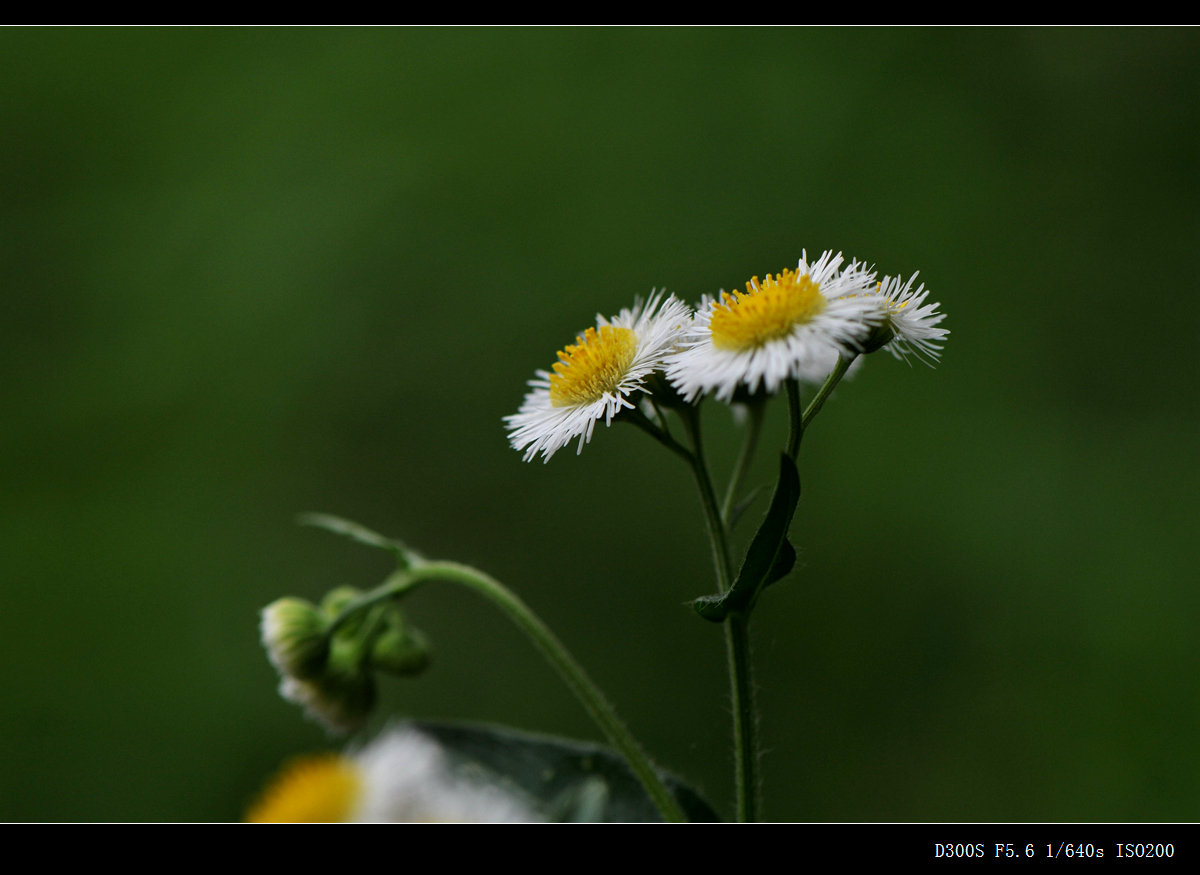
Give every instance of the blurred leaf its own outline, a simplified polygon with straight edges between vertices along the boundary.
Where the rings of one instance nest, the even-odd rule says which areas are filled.
[[[362,544],[384,550],[393,553],[401,564],[406,567],[412,563],[414,552],[401,542],[381,535],[355,522],[331,515],[320,513],[306,513],[297,516],[297,523],[324,529]]]
[[[701,597],[692,602],[693,608],[703,617],[714,622],[723,622],[731,612],[747,610],[761,589],[784,577],[794,567],[796,555],[787,535],[801,492],[799,476],[794,461],[785,453],[781,453],[780,474],[770,507],[749,548],[737,578],[726,593]]]
[[[622,757],[598,744],[528,733],[506,727],[474,724],[416,723],[417,728],[437,739],[447,752],[452,768],[475,779],[484,778],[530,799],[547,819],[558,821],[639,822],[660,822],[662,817]],[[694,790],[674,775],[661,774],[690,821],[715,822],[720,820],[713,808]]]

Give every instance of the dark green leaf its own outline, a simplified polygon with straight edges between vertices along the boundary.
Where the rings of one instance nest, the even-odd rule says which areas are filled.
[[[502,726],[449,723],[417,723],[415,727],[437,739],[447,752],[452,768],[467,777],[497,784],[523,798],[547,819],[556,821],[659,822],[662,818],[624,759],[602,745],[528,733]],[[691,821],[712,822],[720,819],[706,801],[677,777],[664,772],[663,779]]]
[[[733,612],[747,610],[762,588],[778,580],[789,572],[795,563],[795,551],[786,537],[800,496],[800,481],[794,461],[785,453],[781,453],[780,474],[769,509],[750,545],[736,580],[725,594],[703,597],[692,602],[693,607],[700,616],[715,622],[722,622]]]
[[[702,596],[689,603],[699,615],[714,622],[723,622],[729,613],[725,605],[726,594],[712,594]]]
[[[767,576],[763,581],[762,588],[769,586],[786,576],[793,570],[796,560],[796,551],[790,541],[785,538],[775,562]]]

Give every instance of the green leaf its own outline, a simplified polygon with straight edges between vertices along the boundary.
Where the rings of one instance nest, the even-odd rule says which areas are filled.
[[[781,453],[780,474],[769,509],[750,545],[736,580],[727,592],[698,598],[692,602],[693,609],[701,616],[713,622],[723,622],[731,613],[747,610],[763,588],[777,581],[791,571],[795,564],[796,554],[787,537],[788,532],[801,492],[799,476],[794,461],[785,453]]]
[[[794,546],[785,538],[782,547],[770,572],[761,584],[764,589],[788,575],[794,568],[797,556]]]
[[[355,522],[331,515],[320,513],[306,513],[298,516],[296,520],[298,524],[320,528],[362,544],[391,552],[402,566],[409,567],[417,555],[400,541],[385,537]]]
[[[545,818],[552,821],[661,822],[659,812],[623,758],[606,747],[597,744],[529,733],[506,727],[475,724],[418,722],[415,727],[435,738],[445,749],[452,769],[465,777],[499,785],[523,799]],[[713,822],[721,820],[708,803],[695,791],[678,778],[666,772],[660,774],[690,821]]]

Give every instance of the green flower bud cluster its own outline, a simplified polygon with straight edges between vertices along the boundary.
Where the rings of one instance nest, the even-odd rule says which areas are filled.
[[[428,643],[423,634],[408,625],[397,603],[389,600],[370,605],[334,624],[363,593],[351,587],[339,587],[329,592],[318,606],[299,598],[281,598],[262,610],[261,638],[270,660],[281,675],[280,695],[304,708],[307,714],[334,732],[345,733],[361,727],[376,701],[376,670],[407,677],[421,672],[428,664]]]

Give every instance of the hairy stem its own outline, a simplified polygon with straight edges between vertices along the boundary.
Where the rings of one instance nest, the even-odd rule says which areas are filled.
[[[758,770],[758,729],[749,646],[748,616],[735,612],[726,620],[726,639],[731,681],[735,742],[735,777],[737,808],[738,822],[753,822],[757,820],[759,787]]]
[[[735,781],[737,816],[739,821],[753,820],[756,815],[758,749],[757,744],[757,719],[751,675],[747,621],[738,613],[729,617],[725,624],[727,659],[733,709],[733,722],[735,753]],[[719,591],[724,593],[733,583],[733,571],[724,521],[718,510],[704,457],[699,411],[692,407],[690,416],[685,417],[693,445],[692,469],[700,491],[716,565]]]

